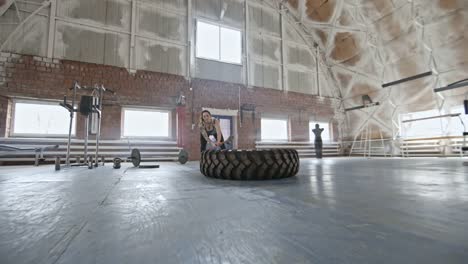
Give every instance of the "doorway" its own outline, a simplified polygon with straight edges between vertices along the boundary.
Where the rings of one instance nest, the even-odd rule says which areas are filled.
[[[238,111],[236,110],[224,109],[219,109],[205,108],[202,110],[209,110],[212,115],[212,116],[221,121],[220,122],[221,130],[225,139],[232,135],[234,137],[233,142],[233,148],[237,148],[238,144],[237,133],[237,121]]]
[[[214,117],[220,121],[221,130],[225,140],[231,135],[232,135],[233,129],[233,117],[231,116],[217,115],[213,115],[213,117]]]

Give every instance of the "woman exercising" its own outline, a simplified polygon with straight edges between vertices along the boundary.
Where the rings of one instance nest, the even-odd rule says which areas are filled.
[[[211,148],[218,147],[225,150],[224,139],[221,130],[219,120],[213,118],[211,114],[208,110],[204,110],[201,114],[199,123],[201,147],[201,152],[205,151],[206,149]]]

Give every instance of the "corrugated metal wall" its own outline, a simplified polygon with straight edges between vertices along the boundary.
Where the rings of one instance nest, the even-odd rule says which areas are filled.
[[[89,0],[53,0],[52,5],[44,6],[35,16],[30,16],[45,3],[40,0],[20,1],[16,0],[0,18],[0,41],[4,51],[43,56],[123,67],[132,70],[147,70],[187,76],[189,69],[192,77],[245,84],[248,79],[248,85],[318,95],[316,62],[312,48],[307,45],[290,22],[283,17],[283,31],[280,13],[276,1],[226,0],[110,0],[103,1]],[[239,29],[247,41],[243,41],[243,63],[239,65],[198,58],[194,54],[196,42],[195,36],[197,19],[214,22],[227,27]],[[323,82],[327,85],[330,76],[324,76]],[[322,90],[322,95],[333,96],[333,94]],[[192,31],[187,33],[190,17]],[[325,70],[319,75],[330,75]],[[192,8],[188,10],[189,2]]]
[[[43,7],[37,14],[29,19],[27,23],[19,25],[19,21],[25,19],[30,14],[42,6],[42,0],[32,0],[27,3],[23,2],[18,2],[10,6],[10,7],[0,18],[0,47],[3,47],[3,50],[26,54],[31,54],[45,56],[47,52],[48,20],[49,9]]]

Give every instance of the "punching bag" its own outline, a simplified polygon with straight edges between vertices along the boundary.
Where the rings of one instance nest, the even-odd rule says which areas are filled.
[[[464,100],[464,106],[465,114],[468,115],[468,100]]]

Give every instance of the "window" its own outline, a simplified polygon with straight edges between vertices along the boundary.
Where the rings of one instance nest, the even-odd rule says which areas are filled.
[[[225,140],[230,136],[232,135],[233,125],[232,126],[233,121],[233,117],[231,116],[213,115],[211,115],[215,118],[219,120],[222,133]]]
[[[227,28],[214,24],[197,21],[196,46],[196,57],[215,60],[223,62],[241,64],[242,48],[242,42],[241,31],[234,29]]]
[[[464,105],[459,105],[461,106],[457,106],[450,108],[450,112],[451,114],[455,114],[459,113],[462,114],[458,117],[454,117],[450,118],[448,127],[447,131],[447,135],[450,136],[462,136],[464,131],[465,131],[465,126],[467,130],[468,128],[468,115],[465,115]]]
[[[170,112],[165,110],[145,109],[134,109],[128,108],[123,110],[123,137],[169,137],[170,133]]]
[[[69,125],[70,119],[68,110],[60,106],[58,102],[36,101],[19,100],[14,102],[14,109],[12,131],[12,136],[67,136],[69,131]],[[72,125],[72,135],[75,135],[75,121]]]
[[[261,139],[262,141],[271,140],[282,140],[287,141],[288,139],[288,123],[287,119],[276,119],[262,118],[261,121]]]
[[[315,139],[315,135],[312,130],[315,129],[315,125],[318,124],[319,124],[320,128],[322,128],[324,129],[321,135],[323,141],[331,142],[331,133],[329,123],[323,122],[310,121],[309,124],[309,139],[310,141],[314,141]]]
[[[401,127],[401,136],[404,138],[424,138],[442,136],[443,134],[443,129],[447,127],[447,118],[437,118],[422,120],[415,121],[403,123],[403,121],[408,120],[430,117],[439,116],[442,114],[436,109],[433,110],[414,112],[400,115]]]

